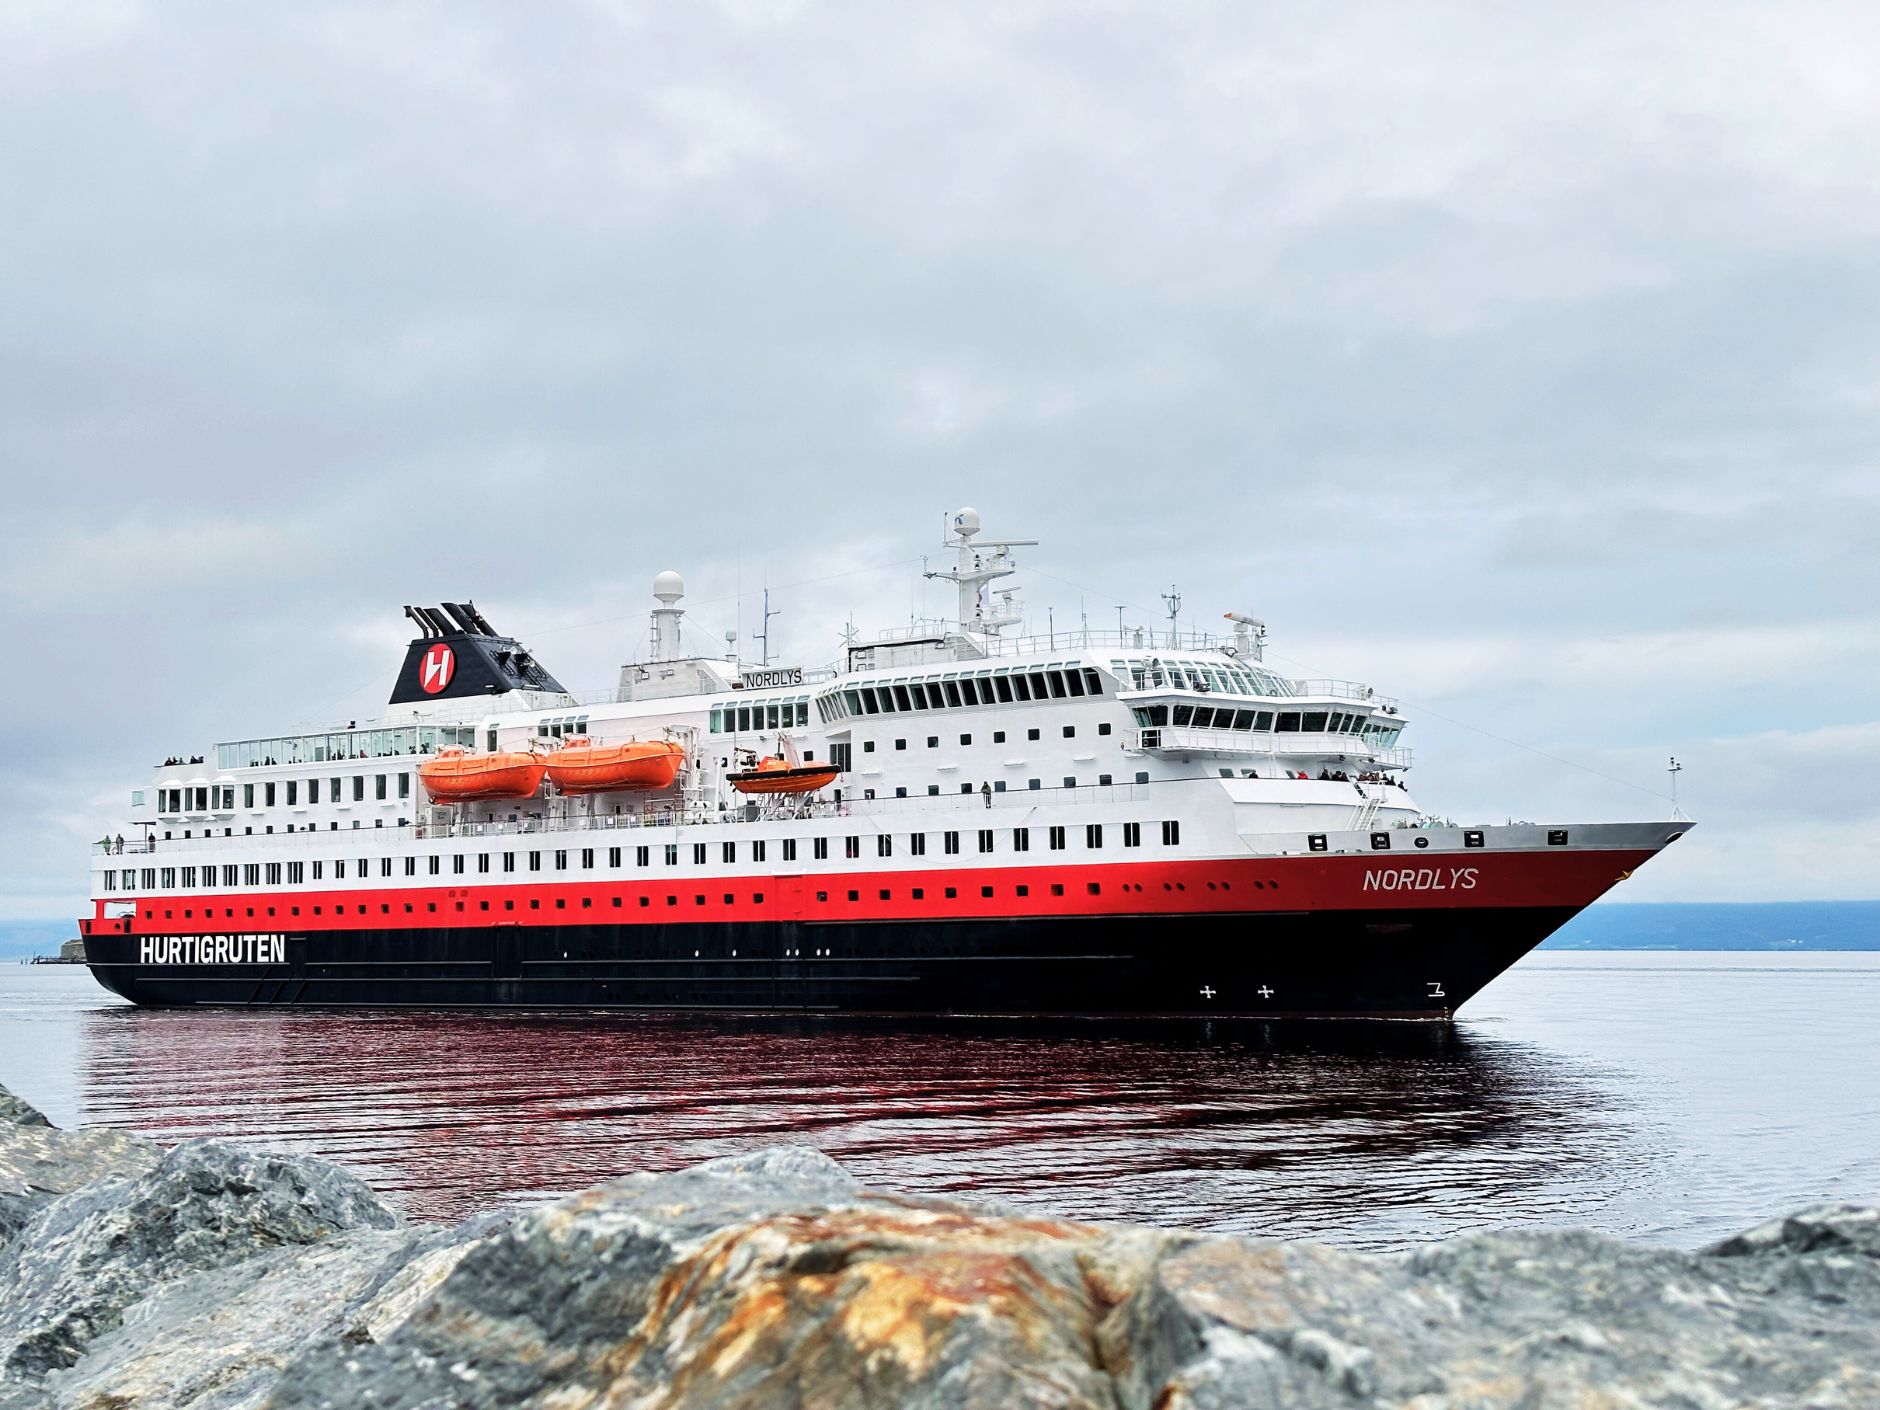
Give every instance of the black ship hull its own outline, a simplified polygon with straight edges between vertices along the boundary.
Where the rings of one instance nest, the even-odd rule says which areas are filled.
[[[366,928],[245,937],[199,937],[184,946],[130,934],[93,934],[86,938],[87,961],[101,984],[138,1004],[155,1006],[500,1007],[936,1015],[1083,1015],[1444,1018],[1578,911],[1578,906],[942,920],[656,924],[504,925],[423,930]]]

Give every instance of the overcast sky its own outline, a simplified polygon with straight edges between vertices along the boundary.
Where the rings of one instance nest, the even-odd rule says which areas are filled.
[[[1623,889],[1628,900],[1880,896],[1880,121],[1880,6],[1853,4],[985,4],[199,5],[0,0],[0,462],[6,489],[0,604],[14,684],[0,705],[0,918],[76,915],[90,837],[123,827],[128,793],[165,754],[379,709],[407,638],[401,603],[470,597],[574,688],[603,688],[643,645],[652,574],[681,569],[702,632],[756,627],[755,589],[772,584],[777,655],[829,662],[845,617],[871,631],[948,600],[916,583],[948,508],[975,504],[991,532],[1044,540],[1025,560],[1033,622],[1143,620],[1175,582],[1197,626],[1232,608],[1267,618],[1279,666],[1369,681],[1408,700],[1418,800],[1458,819],[1592,820],[1662,816],[1668,754],[1700,829]]]

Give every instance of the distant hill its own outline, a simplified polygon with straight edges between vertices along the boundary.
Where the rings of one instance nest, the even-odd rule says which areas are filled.
[[[1833,901],[1829,902],[1598,904],[1585,911],[1544,945],[1544,949],[1615,950],[1880,950],[1880,901]],[[76,935],[76,925],[70,920],[0,921],[0,963],[58,951],[61,942]]]
[[[1542,946],[1546,949],[1623,950],[1723,950],[1742,951],[1807,950],[1880,951],[1880,901],[1762,902],[1758,903],[1598,903],[1582,913]]]

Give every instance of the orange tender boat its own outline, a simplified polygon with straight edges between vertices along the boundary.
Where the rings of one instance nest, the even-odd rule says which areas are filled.
[[[530,752],[499,752],[476,755],[459,746],[441,748],[436,755],[417,766],[421,783],[434,801],[447,804],[530,797],[538,790],[547,767],[541,755]]]
[[[802,794],[817,791],[839,778],[839,769],[829,764],[807,764],[793,766],[780,757],[768,756],[759,761],[753,769],[726,775],[727,780],[736,791],[748,794]]]
[[[673,782],[685,757],[681,746],[668,740],[636,741],[610,745],[595,744],[586,736],[573,736],[560,749],[546,757],[547,775],[564,794],[581,794],[610,791],[667,789]]]

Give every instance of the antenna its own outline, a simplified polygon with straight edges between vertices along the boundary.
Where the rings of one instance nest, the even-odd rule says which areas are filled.
[[[769,658],[769,624],[771,619],[781,614],[780,610],[774,611],[769,608],[768,586],[763,589],[762,630],[754,635],[763,643],[762,647],[761,664],[767,665]]]
[[[1160,594],[1167,607],[1170,628],[1168,644],[1170,648],[1179,648],[1178,629],[1178,620],[1182,599],[1174,584],[1168,592]]]

